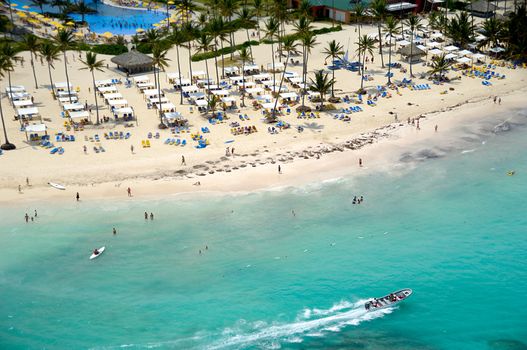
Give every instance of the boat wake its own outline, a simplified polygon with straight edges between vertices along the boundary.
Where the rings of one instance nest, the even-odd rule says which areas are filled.
[[[310,337],[322,337],[331,332],[340,332],[344,327],[357,326],[363,322],[380,318],[394,311],[396,307],[388,307],[378,310],[366,311],[364,305],[367,300],[363,299],[356,302],[342,301],[327,309],[307,308],[301,311],[292,322],[275,322],[269,323],[264,321],[250,322],[241,319],[232,327],[227,328],[220,332],[200,332],[193,337],[184,339],[144,344],[124,344],[117,346],[91,348],[95,350],[121,349],[125,348],[129,349],[176,348],[221,350],[254,348],[265,349],[280,349],[284,343],[300,343]]]
[[[304,309],[292,323],[274,323],[258,322],[251,324],[241,322],[234,328],[224,329],[221,339],[203,348],[211,350],[220,349],[236,349],[257,347],[267,349],[273,349],[280,348],[280,343],[295,343],[302,342],[304,337],[320,337],[329,332],[337,332],[345,327],[358,325],[363,322],[382,317],[392,312],[395,308],[388,308],[367,312],[364,307],[366,300],[359,300],[355,304],[344,300],[328,309]]]

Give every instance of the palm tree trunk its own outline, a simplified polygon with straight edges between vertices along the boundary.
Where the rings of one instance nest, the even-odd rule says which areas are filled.
[[[221,48],[221,52],[222,70],[222,78],[226,77],[225,76],[225,72],[224,55],[224,44],[223,39],[220,39]]]
[[[30,51],[30,62],[31,64],[34,77],[35,85],[36,89],[38,89],[38,84],[36,75],[35,70],[34,64],[33,53],[34,52]]]
[[[214,56],[215,66],[216,75],[217,81],[218,86],[220,82],[219,74],[219,70],[218,65],[217,56]],[[218,45],[217,40],[215,37],[215,49],[217,50]]]
[[[51,67],[48,61],[48,70],[50,81],[50,83],[52,91],[53,91],[53,83],[51,71]]]
[[[276,115],[276,109],[278,101],[280,95],[281,87],[282,87],[285,76],[286,71],[289,58],[290,58],[290,52],[288,51],[287,57],[284,66],[284,71],[283,71],[279,87],[275,101],[275,103],[272,111],[271,114],[274,118]],[[273,91],[275,89],[274,85],[273,87]]]
[[[160,71],[160,66],[158,63],[158,70],[157,72],[158,76],[157,81],[158,79],[158,87],[157,85],[158,91],[158,97],[159,107],[158,109],[160,121],[160,126],[163,126],[164,124],[162,118],[162,114],[163,114],[162,110],[161,97],[161,88],[159,79],[160,79],[159,75]],[[154,70],[154,75],[156,74]]]
[[[246,29],[247,42],[249,43],[249,49],[252,63],[253,61],[254,63],[254,59],[252,50],[252,46],[250,44],[250,40],[249,31],[250,30]]]
[[[91,71],[92,75],[93,87],[96,112],[96,123],[98,126],[100,122],[99,115],[98,103],[96,89],[94,74],[93,70]]]
[[[67,65],[66,50],[63,51],[64,63],[65,73],[67,86],[68,96],[70,104],[72,103],[71,92],[69,80],[68,70],[67,69]]]
[[[180,104],[183,104],[183,92],[181,84],[181,78],[182,80],[181,71],[180,61],[179,50],[179,45],[176,45],[177,62],[179,79],[180,91]]]
[[[383,69],[384,67],[384,61],[382,47],[382,40],[381,29],[381,25],[379,21],[378,26],[379,44],[379,52],[381,60],[381,65]]]
[[[414,34],[412,29],[411,33],[412,37],[410,51],[410,77],[413,77],[413,73],[412,69],[413,63],[413,42]]]
[[[245,69],[244,71],[245,60],[242,60],[242,96],[241,107],[245,107],[244,99],[245,95]]]
[[[188,45],[189,45],[188,50],[189,56],[188,54],[189,62],[189,66],[190,76],[191,84],[193,83],[192,68],[192,60],[191,47],[191,43],[189,40]]]
[[[388,72],[388,83],[386,84],[390,85],[391,83],[391,67],[392,47],[392,37],[390,33],[390,38],[389,55]]]
[[[3,110],[1,103],[1,94],[0,96],[0,115],[2,123],[4,135],[5,140],[5,144],[10,144],[10,142],[9,142],[6,128],[4,119]]]
[[[365,67],[365,63],[366,51],[363,53],[362,66],[361,73],[362,71],[361,78],[361,90],[363,90],[364,78]]]
[[[335,69],[332,69],[332,79],[335,83]],[[333,99],[334,97],[334,85],[336,84],[332,84],[331,95]],[[336,57],[334,56],[332,56],[332,61],[334,61]]]
[[[209,74],[208,63],[208,59],[205,59],[206,70],[207,80],[208,82],[210,79]],[[207,100],[210,106],[210,89],[207,89]],[[214,113],[213,111],[213,115],[214,117]],[[206,52],[205,50],[204,52]]]
[[[302,80],[305,81],[306,63],[306,46],[304,45],[302,45]],[[305,99],[305,95],[302,95],[302,107],[304,107]]]
[[[272,41],[271,40],[272,57],[273,76],[273,86],[277,85],[276,84],[276,77],[275,62],[274,49],[274,45]]]
[[[305,88],[305,83],[307,79],[307,69],[309,56],[309,52],[306,48],[305,61],[305,66],[302,83],[304,84],[304,90]],[[304,92],[302,95],[302,106],[305,106],[305,98],[306,94]]]
[[[154,67],[154,81],[155,87],[157,90],[158,84],[156,72],[156,68],[154,63],[153,69]]]

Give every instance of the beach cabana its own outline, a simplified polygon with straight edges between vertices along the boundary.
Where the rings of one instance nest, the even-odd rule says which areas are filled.
[[[239,71],[239,68],[234,66],[230,66],[232,67],[225,67],[224,72],[225,70],[225,75],[228,77],[232,75],[237,75]]]
[[[189,98],[191,101],[204,100],[206,99],[206,94],[202,92],[197,92],[195,93],[191,93],[189,94]]]
[[[192,78],[202,78],[207,76],[205,75],[207,75],[205,71],[193,71],[192,74]]]
[[[258,83],[260,83],[264,81],[268,81],[272,79],[272,76],[270,74],[266,73],[262,74],[258,74],[253,76],[254,81]]]
[[[95,81],[95,85],[97,88],[114,85],[115,84],[114,79],[108,79],[104,80],[97,80]]]
[[[135,84],[141,83],[145,83],[150,82],[150,78],[146,75],[142,75],[133,78]]]
[[[68,112],[68,116],[72,119],[86,119],[86,121],[89,117],[89,113],[87,111],[81,110],[83,111],[70,111]]]
[[[162,111],[163,112],[175,112],[176,108],[176,106],[172,103],[168,102],[168,103],[154,104],[156,108],[157,109]]]
[[[467,64],[472,61],[470,58],[465,57],[461,57],[461,58],[456,59],[457,62],[461,64]]]
[[[114,116],[118,122],[120,116],[124,121],[128,121],[133,119],[135,118],[135,114],[133,108],[129,107],[124,107],[120,108],[116,108],[113,110]]]
[[[6,90],[7,93],[19,93],[26,92],[25,88],[24,86],[20,86],[10,85],[12,86],[7,86],[5,90]]]
[[[426,54],[423,50],[419,49],[415,43],[408,45],[399,49],[399,53],[406,62],[415,62],[420,60],[422,56],[425,56]]]
[[[202,113],[206,112],[208,109],[208,102],[205,100],[197,100],[196,99],[195,104],[198,108],[198,110]]]
[[[161,96],[165,96],[164,95],[163,91],[160,91],[160,92],[156,89],[147,89],[149,90],[144,90],[143,93],[146,96],[144,97],[150,98],[154,97],[159,96],[159,92]]]
[[[497,6],[489,0],[480,0],[471,3],[465,8],[468,10],[475,16],[484,18],[488,18],[493,16],[497,8]]]
[[[25,137],[26,135],[26,140],[29,140],[28,133],[32,134],[36,134],[43,133],[46,135],[47,135],[47,128],[46,124],[42,123],[40,124],[35,124],[27,125],[24,127]]]
[[[18,101],[13,101],[13,106],[18,108],[21,107],[26,107],[33,106],[33,102],[30,100],[16,100]]]
[[[232,76],[228,78],[230,79],[229,80],[234,84],[239,84],[243,82],[245,80],[244,77],[240,76]]]
[[[444,50],[450,52],[459,50],[459,48],[458,47],[453,45],[449,45],[449,46],[444,47]]]
[[[482,54],[478,53],[477,53],[473,55],[472,56],[472,60],[475,60],[477,62],[484,62],[484,61],[486,58],[486,56]]]
[[[8,93],[8,97],[9,97],[11,101],[26,100],[31,98],[31,96],[29,93],[25,92],[18,92],[14,93]]]
[[[184,126],[188,124],[188,120],[184,119],[181,113],[177,112],[168,112],[163,114],[163,118],[166,125],[170,127],[180,126]]]
[[[18,108],[17,111],[17,115],[19,119],[23,119],[28,118],[26,119],[31,119],[38,116],[39,117],[40,117],[39,112],[37,107],[31,107],[27,108]]]
[[[67,92],[68,90],[68,86],[67,82],[57,82],[59,83],[54,83],[54,90],[57,92],[63,92],[63,91]],[[73,86],[70,82],[69,87],[70,92],[72,89],[73,91]]]
[[[182,91],[185,93],[194,93],[199,92],[200,88],[195,85],[190,85],[192,86],[186,86],[182,87]]]
[[[454,59],[459,56],[456,54],[450,53],[445,55],[445,59],[450,60],[450,59]]]
[[[259,74],[260,70],[259,66],[257,65],[252,64],[250,65],[245,65],[243,68],[244,71],[246,75],[250,75]]]
[[[172,80],[171,84],[172,83],[175,89],[179,90],[183,87],[192,85],[192,83],[190,79],[182,78],[180,82],[179,79]]]
[[[433,50],[429,50],[428,53],[432,55],[440,55],[444,52],[442,50],[438,49],[431,49]]]
[[[407,40],[403,39],[404,40],[397,41],[396,44],[398,44],[398,45],[403,47],[408,45],[412,43],[411,42]]]
[[[275,72],[279,72],[284,70],[285,69],[285,65],[283,63],[279,62],[275,62],[274,68]],[[267,70],[271,71],[271,73],[273,69],[273,65],[272,63],[268,63],[267,66]]]
[[[104,94],[103,97],[106,101],[114,100],[123,99],[123,95],[120,93],[106,93],[108,94]]]
[[[128,106],[128,101],[124,99],[116,99],[114,100],[109,100],[108,102],[109,106],[116,108],[124,107]]]
[[[153,69],[153,62],[152,58],[147,55],[134,50],[130,51],[117,56],[115,56],[110,60],[114,63],[117,64],[117,68],[127,73],[132,74],[149,71]]]
[[[280,96],[282,99],[291,101],[297,99],[298,95],[294,92],[287,92],[283,93],[280,93]]]
[[[212,91],[212,94],[217,95],[215,96],[226,97],[230,95],[230,92],[227,90],[216,90]]]

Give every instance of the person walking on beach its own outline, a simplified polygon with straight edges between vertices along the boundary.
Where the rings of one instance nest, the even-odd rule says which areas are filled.
[[[22,193],[21,185],[18,185],[18,192],[21,193]]]
[[[80,201],[80,195],[78,191],[76,194],[76,201]]]
[[[25,220],[27,224],[29,220],[29,216],[26,212],[25,216]]]
[[[29,187],[30,186],[29,179],[30,178],[26,177],[26,186]]]
[[[84,154],[87,154],[87,147],[85,144],[83,147]]]
[[[497,96],[494,96],[493,100],[494,102],[494,104],[496,104],[497,98]]]
[[[127,191],[128,197],[132,197],[131,188],[129,187],[128,186]]]
[[[498,104],[501,105],[501,96],[498,100]]]
[[[185,157],[182,155],[182,158],[181,165],[186,165]]]
[[[438,130],[438,126],[436,123],[435,128],[435,132],[439,131]]]
[[[282,166],[278,165],[278,173],[281,174],[282,174],[281,167]]]
[[[362,158],[359,158],[359,167],[362,167],[363,165]]]
[[[38,216],[37,210],[35,208],[34,213],[34,217],[37,218]]]
[[[134,147],[132,144],[130,148],[131,149],[131,153],[134,154]]]

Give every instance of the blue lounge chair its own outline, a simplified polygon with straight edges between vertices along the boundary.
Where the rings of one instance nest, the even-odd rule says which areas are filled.
[[[53,148],[50,152],[50,154],[54,154],[57,153],[57,152],[59,148],[57,147]]]
[[[186,139],[183,139],[181,143],[182,146],[186,146],[187,142]]]

